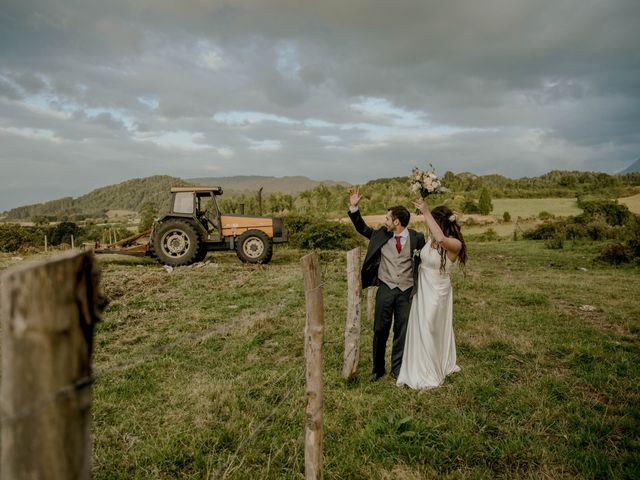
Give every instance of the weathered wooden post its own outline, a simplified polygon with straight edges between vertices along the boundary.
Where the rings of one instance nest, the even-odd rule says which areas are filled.
[[[357,371],[360,349],[361,325],[361,294],[362,290],[360,272],[360,258],[361,252],[360,248],[356,248],[347,252],[347,313],[344,337],[345,337],[344,354],[342,374],[345,379],[349,379],[353,377]]]
[[[377,287],[372,287],[367,288],[367,319],[370,324],[373,325],[375,300],[376,290]]]
[[[90,414],[91,398],[91,356],[94,324],[99,318],[100,296],[97,269],[92,252],[74,252],[59,255],[44,262],[24,266],[4,272],[0,278],[0,320],[2,324],[2,373],[0,389],[0,414],[2,418],[0,479],[89,479],[91,474]]]
[[[45,234],[44,239],[44,246],[45,254],[48,250],[48,248],[47,237]]]
[[[305,480],[317,480],[323,478],[322,438],[323,434],[323,392],[322,369],[322,352],[324,329],[324,316],[323,297],[318,256],[315,252],[301,258],[304,281],[306,305],[305,350],[306,369],[305,420]]]
[[[74,239],[74,235],[71,235],[71,248],[74,249],[75,247]]]

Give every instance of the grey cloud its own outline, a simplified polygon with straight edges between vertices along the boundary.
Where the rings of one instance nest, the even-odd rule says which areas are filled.
[[[16,87],[12,84],[0,77],[0,98],[3,98],[11,100],[17,100],[21,98],[20,93]]]
[[[22,74],[12,75],[8,76],[27,94],[37,94],[43,91],[47,86],[45,81],[41,77],[30,72],[20,73]]]
[[[156,0],[85,2],[78,0],[4,0],[0,12],[0,119],[3,175],[0,191],[27,178],[21,162],[27,160],[72,170],[71,177],[83,178],[86,188],[132,177],[165,173],[197,177],[214,168],[217,174],[298,174],[360,182],[374,177],[393,176],[429,158],[437,168],[516,176],[540,174],[550,168],[619,170],[638,157],[640,113],[639,7],[637,0],[502,0],[441,2],[436,0],[292,2],[288,0],[183,1]],[[372,139],[371,128],[395,128],[393,115],[370,115],[351,107],[367,97],[384,99],[397,108],[422,115],[430,128]],[[161,136],[165,132],[185,132],[204,136],[196,142],[212,147],[199,150],[161,147],[146,139]],[[292,120],[229,126],[213,120],[217,112],[259,112]],[[30,169],[34,186],[42,170],[57,196],[57,185],[78,185],[43,169]],[[277,141],[282,147],[277,151],[251,150],[254,141]],[[152,98],[157,106],[139,102],[139,98]]]

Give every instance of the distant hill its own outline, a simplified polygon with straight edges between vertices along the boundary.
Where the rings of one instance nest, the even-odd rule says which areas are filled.
[[[621,175],[629,173],[640,172],[640,158],[638,158],[635,162],[625,169],[619,172],[618,175]]]
[[[6,220],[27,220],[37,216],[48,216],[73,219],[94,218],[104,217],[107,210],[128,210],[139,211],[144,203],[151,202],[158,206],[161,211],[166,211],[169,207],[171,186],[178,186],[189,185],[186,181],[177,177],[165,176],[153,176],[149,177],[133,179],[114,185],[99,188],[77,198],[67,197],[42,203],[29,205],[15,208],[6,212]]]
[[[219,185],[223,187],[225,195],[221,201],[222,211],[233,212],[240,205],[244,205],[247,212],[257,213],[258,207],[257,192],[262,186],[265,211],[276,212],[286,211],[301,212],[315,211],[330,212],[339,212],[343,211],[346,191],[349,184],[345,182],[326,181],[322,182],[299,176],[282,177],[248,176],[226,177],[200,177],[187,180],[168,176],[154,176],[130,180],[114,185],[103,187],[77,198],[68,197],[47,202],[15,208],[7,212],[4,221],[29,220],[43,216],[53,220],[79,221],[89,218],[105,218],[107,211],[122,210],[141,212],[144,203],[151,202],[160,214],[169,210],[170,187],[184,185]],[[567,171],[553,170],[540,176],[512,179],[499,175],[478,175],[468,172],[457,173],[447,172],[443,175],[443,182],[454,194],[458,201],[477,198],[483,188],[487,188],[493,198],[542,198],[575,197],[581,195],[605,195],[610,197],[633,196],[640,190],[640,171],[615,175],[599,172]],[[368,208],[382,212],[390,204],[408,204],[411,200],[406,176],[371,180],[363,186],[368,196]]]
[[[277,177],[249,176],[221,177],[202,177],[187,180],[169,176],[153,176],[129,180],[118,184],[99,188],[77,198],[67,197],[42,203],[18,207],[6,212],[6,220],[29,220],[37,216],[64,218],[79,220],[86,218],[101,218],[110,210],[127,210],[139,212],[146,202],[151,202],[158,207],[159,212],[169,211],[170,196],[169,191],[172,186],[197,185],[221,185],[226,195],[235,193],[256,192],[262,187],[265,194],[277,192],[286,193],[297,193],[312,189],[321,184],[350,186],[347,182],[324,181],[316,181],[303,176]]]
[[[228,177],[203,177],[186,179],[186,181],[196,185],[209,185],[222,186],[224,191],[230,193],[255,192],[262,187],[264,193],[276,193],[276,192],[288,194],[297,193],[312,189],[321,184],[328,186],[338,185],[348,187],[350,183],[329,180],[323,181],[316,181],[304,176],[288,176],[282,177],[260,176],[230,176]]]

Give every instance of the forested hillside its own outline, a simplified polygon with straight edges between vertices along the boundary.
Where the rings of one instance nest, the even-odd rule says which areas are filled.
[[[6,213],[7,220],[27,220],[42,216],[47,217],[51,220],[82,220],[86,218],[102,218],[108,210],[129,210],[140,212],[145,203],[150,202],[163,211],[169,208],[170,195],[169,191],[172,186],[188,185],[188,183],[180,178],[168,176],[152,176],[139,179],[133,179],[118,184],[100,188],[77,198],[68,197],[48,202],[20,207],[11,210]]]
[[[316,181],[304,176],[290,176],[280,177],[258,176],[233,176],[229,177],[202,177],[186,179],[187,182],[198,185],[206,185],[223,186],[225,193],[233,194],[238,193],[256,192],[263,187],[263,193],[277,193],[290,194],[299,193],[306,190],[310,190],[322,184],[329,186],[341,185],[346,187],[350,184],[346,182],[326,181]]]
[[[495,198],[574,198],[586,195],[613,198],[633,195],[640,192],[640,173],[636,172],[619,175],[609,175],[605,173],[572,171],[551,171],[541,176],[512,179],[498,175],[487,175],[481,176],[466,172],[456,174],[446,171],[441,179],[452,192],[439,198],[458,211],[473,213],[478,206],[481,194]],[[107,210],[130,210],[140,213],[145,210],[163,213],[169,209],[170,186],[189,185],[186,180],[168,176],[154,176],[141,179],[136,179],[98,189],[75,199],[70,197],[39,204],[16,208],[6,213],[6,220],[31,220],[35,217],[46,217],[49,221],[60,220],[80,220],[88,218],[103,218]],[[300,192],[274,191],[269,188],[259,192],[259,186],[272,185],[268,181],[269,177],[253,177],[254,190],[239,192],[233,190],[232,185],[238,186],[238,177],[230,177],[228,183],[224,178],[208,179],[192,179],[203,185],[208,180],[222,185],[226,193],[218,200],[221,210],[228,213],[243,211],[248,214],[301,214],[334,215],[344,213],[346,202],[347,184],[328,184],[316,182],[317,186]],[[407,176],[368,181],[361,188],[364,195],[363,212],[381,213],[389,206],[396,204],[409,205],[414,195],[410,192]]]
[[[483,191],[492,198],[574,198],[584,196],[602,197],[611,199],[640,192],[640,172],[617,176],[594,172],[553,171],[539,177],[511,179],[498,175],[479,176],[468,172],[456,174],[447,171],[443,176],[443,182],[452,192],[438,198],[438,202],[446,202],[457,211],[469,213],[478,213],[479,200]],[[346,187],[321,185],[315,188],[295,195],[275,193],[259,197],[254,193],[225,196],[220,203],[223,211],[231,212],[238,211],[243,203],[246,212],[260,212],[273,213],[290,212],[306,214],[332,215],[343,214],[346,207]],[[410,192],[407,177],[397,177],[370,181],[360,187],[364,197],[361,207],[364,213],[382,213],[390,206],[400,204],[409,206],[415,195]]]

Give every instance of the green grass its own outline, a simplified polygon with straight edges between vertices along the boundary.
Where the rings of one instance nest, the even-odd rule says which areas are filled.
[[[544,211],[556,216],[563,216],[578,215],[583,212],[578,206],[575,198],[569,198],[513,199],[505,198],[503,199],[497,198],[492,200],[493,207],[492,214],[501,218],[505,211],[509,212],[513,221],[519,217],[523,218],[537,217],[539,213]]]
[[[367,383],[372,325],[364,318],[358,379],[347,384],[341,377],[346,297],[345,252],[321,252],[326,323],[324,357],[324,477],[333,479],[636,478],[640,467],[640,304],[637,299],[638,267],[613,268],[592,262],[600,244],[589,244],[550,251],[540,241],[470,243],[467,273],[454,276],[454,323],[460,372],[450,376],[442,387],[424,393],[396,387],[388,376],[373,384]],[[305,252],[277,247],[272,264],[262,267],[243,265],[231,253],[210,254],[210,264],[201,268],[177,268],[170,274],[152,262],[107,259],[103,265],[103,287],[111,301],[96,332],[94,401],[93,405],[94,479],[304,478],[304,409],[303,338],[305,303],[299,259]],[[0,268],[13,262],[7,256],[0,258]],[[586,304],[596,307],[594,311],[580,310]]]

